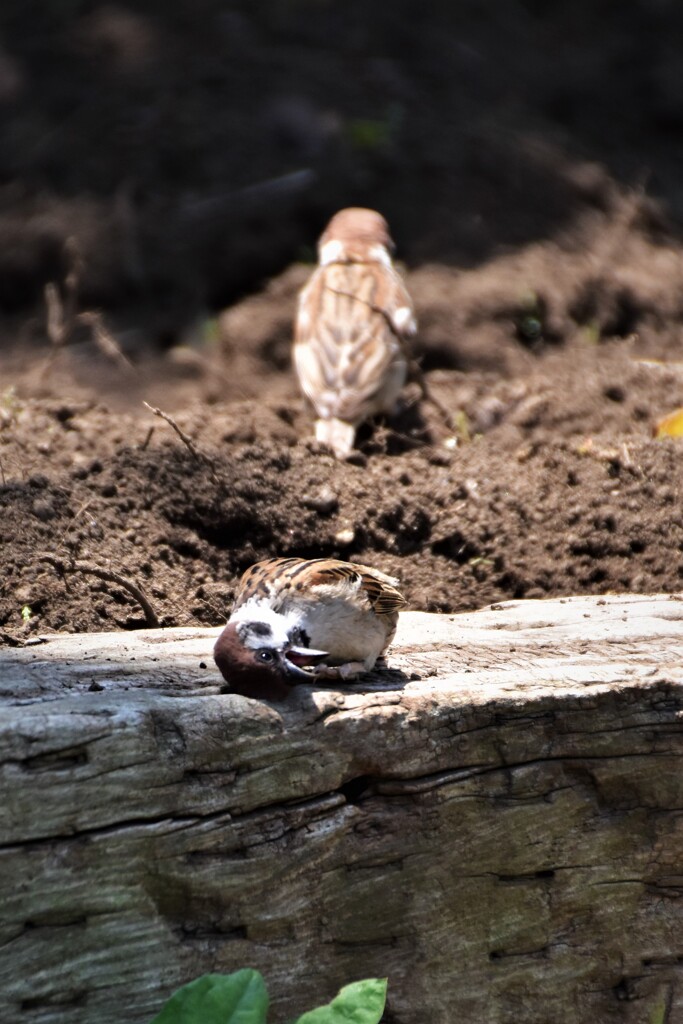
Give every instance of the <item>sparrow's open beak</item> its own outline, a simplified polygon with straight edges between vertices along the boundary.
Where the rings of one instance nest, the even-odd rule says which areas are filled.
[[[311,681],[311,673],[305,671],[305,667],[312,667],[318,664],[328,656],[328,652],[299,647],[289,647],[283,653],[282,663],[288,676],[296,678],[299,681]]]

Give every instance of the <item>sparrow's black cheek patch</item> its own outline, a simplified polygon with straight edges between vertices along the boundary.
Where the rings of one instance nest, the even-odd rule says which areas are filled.
[[[294,646],[310,647],[311,641],[309,634],[301,627],[295,627],[289,634],[289,639]]]
[[[257,637],[268,638],[272,637],[272,631],[270,625],[266,623],[257,622],[250,624],[250,632]]]

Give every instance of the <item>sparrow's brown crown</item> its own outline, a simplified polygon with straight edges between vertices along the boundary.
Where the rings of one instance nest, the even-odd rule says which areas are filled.
[[[373,258],[372,247],[381,246],[391,254],[394,250],[394,244],[390,234],[388,224],[382,215],[372,209],[351,207],[340,211],[333,216],[319,240],[318,249],[319,254],[328,242],[339,242],[343,248],[343,259],[364,261]]]

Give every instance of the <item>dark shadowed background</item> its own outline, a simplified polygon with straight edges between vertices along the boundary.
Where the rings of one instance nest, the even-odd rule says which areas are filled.
[[[108,306],[152,302],[168,342],[193,303],[224,305],[307,253],[328,216],[343,204],[378,206],[386,214],[409,266],[432,260],[470,267],[506,248],[571,230],[579,214],[610,205],[612,179],[663,200],[669,226],[683,214],[683,10],[672,0],[617,3],[466,0],[459,2],[352,0],[268,0],[236,2],[102,3],[79,0],[4,1],[0,15],[0,299],[10,311],[39,298],[43,284],[60,272],[65,236],[77,236],[84,261],[83,301]]]

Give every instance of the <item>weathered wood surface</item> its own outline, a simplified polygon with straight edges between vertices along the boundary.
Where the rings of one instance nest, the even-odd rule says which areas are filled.
[[[148,1021],[173,988],[201,973],[253,966],[264,972],[273,997],[272,1019],[282,1021],[332,995],[339,986],[360,976],[389,975],[388,1021],[398,1024],[572,1024],[613,1020],[633,1024],[683,1021],[683,603],[673,597],[626,597],[511,603],[463,616],[403,614],[388,673],[345,690],[305,688],[279,707],[222,694],[210,655],[215,629],[52,637],[44,644],[0,651],[0,1020],[36,1024],[135,1024]]]

